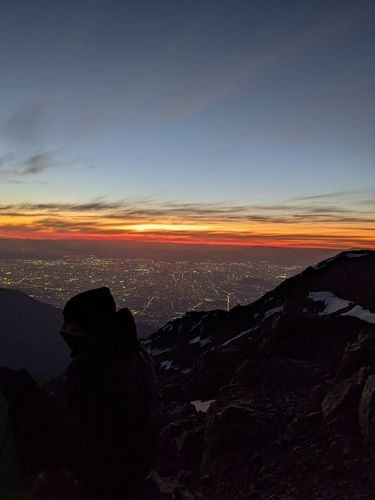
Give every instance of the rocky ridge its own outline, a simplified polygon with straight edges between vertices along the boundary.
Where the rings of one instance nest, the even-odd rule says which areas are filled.
[[[160,437],[160,451],[153,478],[163,484],[165,498],[245,499],[298,498],[374,498],[375,489],[375,251],[352,251],[339,254],[287,280],[252,304],[236,307],[229,311],[193,312],[171,321],[145,341],[145,348],[154,356],[160,380],[163,419]]]

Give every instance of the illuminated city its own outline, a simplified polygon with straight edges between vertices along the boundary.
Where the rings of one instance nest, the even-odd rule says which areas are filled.
[[[181,261],[172,263],[145,259],[115,258],[99,258],[95,256],[68,256],[51,259],[35,259],[16,258],[0,260],[0,286],[23,291],[39,300],[49,303],[61,308],[69,297],[86,289],[109,285],[119,307],[127,306],[132,310],[138,321],[144,322],[156,328],[173,318],[183,315],[188,310],[228,309],[238,304],[246,304],[253,301],[283,280],[299,272],[302,266],[294,265],[279,265],[263,261],[233,262],[199,262]]]

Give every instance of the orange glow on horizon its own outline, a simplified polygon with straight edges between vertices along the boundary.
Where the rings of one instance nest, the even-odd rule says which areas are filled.
[[[0,218],[0,238],[38,239],[51,240],[129,241],[142,243],[165,243],[198,245],[253,246],[338,249],[353,248],[375,248],[375,222],[370,218],[363,217],[359,222],[355,217],[344,219],[322,220],[317,217],[296,217],[287,213],[283,215],[265,213],[252,215],[232,213],[228,216],[219,212],[211,216],[211,212],[200,214],[192,213],[185,216],[167,213],[161,216],[152,213],[141,216],[105,213],[97,214],[93,211],[49,210],[42,208],[33,208],[25,211],[4,210]]]

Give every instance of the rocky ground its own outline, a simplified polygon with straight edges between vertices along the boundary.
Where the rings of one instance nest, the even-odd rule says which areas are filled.
[[[146,342],[146,347],[155,357],[160,377],[163,417],[158,458],[150,483],[164,494],[159,498],[250,499],[353,499],[375,499],[374,443],[375,436],[375,252],[343,253],[288,280],[253,304],[226,312],[193,313],[169,323]],[[206,413],[195,411],[192,400],[213,400]]]

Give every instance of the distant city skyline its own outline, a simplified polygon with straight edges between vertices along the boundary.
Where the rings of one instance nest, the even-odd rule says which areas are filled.
[[[4,0],[0,6],[1,105],[0,110],[0,238],[97,240],[200,245],[253,246],[338,249],[375,247],[375,150],[374,146],[375,70],[374,3],[370,0],[292,0],[263,2],[259,0],[126,1],[114,0]]]

